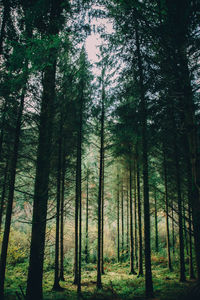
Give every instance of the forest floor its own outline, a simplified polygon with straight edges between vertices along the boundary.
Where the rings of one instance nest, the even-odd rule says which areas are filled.
[[[102,276],[102,281],[103,289],[99,291],[96,288],[96,265],[92,264],[84,265],[82,272],[82,296],[78,298],[76,293],[77,287],[73,283],[72,273],[65,274],[65,282],[61,282],[61,286],[63,287],[63,291],[59,292],[52,291],[53,279],[53,270],[45,271],[43,284],[44,288],[44,300],[55,300],[53,299],[65,300],[88,299],[93,300],[123,300],[121,299],[141,300],[145,299],[144,294],[144,287],[145,281],[144,277],[137,277],[137,275],[129,275],[129,264],[125,263],[117,264],[105,263],[105,275]],[[152,266],[153,280],[155,297],[154,300],[183,300],[190,299],[184,296],[190,288],[191,289],[195,282],[189,280],[184,283],[179,283],[179,275],[177,271],[169,272],[167,268],[165,260],[159,259],[154,259]],[[27,269],[25,272],[25,265],[23,264],[18,264],[14,267],[8,266],[6,280],[6,300],[11,300],[20,299],[15,293],[21,294],[20,288],[25,291],[26,283]],[[23,296],[20,297],[23,300]]]

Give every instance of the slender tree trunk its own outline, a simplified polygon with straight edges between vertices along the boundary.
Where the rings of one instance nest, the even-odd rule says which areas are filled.
[[[61,116],[60,124],[60,128],[58,144],[58,156],[57,175],[57,196],[56,215],[56,227],[55,246],[55,256],[54,275],[54,279],[53,290],[60,290],[61,288],[59,282],[60,278],[59,277],[59,247],[60,227],[60,212],[61,192],[61,178],[62,158],[62,118]]]
[[[102,88],[102,102],[101,121],[101,132],[100,159],[99,179],[99,183],[98,202],[98,249],[97,272],[97,288],[100,289],[102,288],[101,275],[101,253],[102,247],[101,249],[102,237],[102,231],[101,233],[102,227],[102,189],[103,169],[103,164],[104,144],[104,104],[105,94],[104,85]]]
[[[101,233],[102,235],[101,240],[102,238],[101,243],[101,273],[104,274],[104,169],[105,165],[104,158],[104,148],[103,150],[103,154],[102,171],[102,224]]]
[[[172,248],[173,256],[175,253],[175,232],[174,217],[174,200],[172,200]]]
[[[180,178],[180,167],[178,158],[177,153],[177,145],[175,140],[174,142],[174,153],[176,172],[176,183],[177,187],[178,205],[178,211],[179,229],[179,248],[180,266],[180,281],[182,282],[186,281],[185,272],[185,268],[184,249],[183,228],[183,224],[182,207],[181,185]]]
[[[78,256],[78,282],[77,291],[80,295],[81,291],[81,277],[82,257],[82,149],[83,129],[83,94],[84,84],[81,80],[81,90],[80,109],[80,113],[79,111],[80,116],[78,134],[77,155],[77,190],[76,188],[77,197],[79,208],[79,236],[78,247],[79,251]]]
[[[134,161],[134,228],[135,230],[134,235],[135,239],[134,243],[135,247],[135,254],[136,268],[138,268],[138,244],[137,233],[138,235],[137,228],[137,179],[136,168],[136,164]]]
[[[186,202],[184,198],[183,201],[183,223],[184,233],[185,245],[187,257],[189,256],[188,241],[187,227],[186,224],[186,207],[185,209],[186,203],[184,202]]]
[[[155,213],[155,217],[154,215],[155,219],[155,251],[158,252],[159,252],[158,237],[158,224],[157,209],[157,197],[156,190],[155,188],[154,194],[154,198],[155,204],[154,202]]]
[[[78,189],[78,180],[79,182],[78,173],[78,153],[78,143],[77,145],[77,154],[76,171],[76,180],[75,203],[75,242],[74,265],[74,284],[78,284],[78,229],[79,211],[79,206]]]
[[[123,259],[124,251],[124,202],[123,187],[123,183],[122,181],[121,192],[121,222],[122,238],[122,257]]]
[[[120,225],[119,227],[120,223],[119,225],[120,217],[120,209],[119,205],[120,203],[119,196],[120,198],[119,194],[120,196],[119,185],[119,174],[117,174],[117,260],[119,264],[120,260]]]
[[[10,231],[12,212],[14,196],[14,191],[16,175],[16,171],[18,156],[21,128],[22,118],[24,105],[24,101],[26,89],[26,86],[24,86],[21,97],[17,118],[15,130],[15,136],[12,154],[11,155],[10,172],[9,185],[9,189],[5,221],[5,225],[3,237],[1,253],[0,262],[0,299],[4,299],[4,290],[5,274],[7,255],[8,246]],[[25,76],[26,80],[27,82],[27,76]]]
[[[4,210],[5,201],[6,193],[7,180],[8,174],[8,163],[9,159],[7,157],[6,164],[4,171],[3,185],[2,190],[1,197],[0,212],[0,232],[1,234],[2,222],[2,221]]]
[[[89,261],[88,243],[88,228],[89,212],[89,170],[87,170],[87,184],[86,191],[87,189],[86,194],[87,192],[86,201],[86,234],[85,239],[86,237],[85,252],[85,260],[87,264]]]
[[[148,160],[147,129],[147,106],[145,96],[144,87],[144,83],[143,70],[141,53],[140,46],[140,42],[138,28],[138,23],[136,19],[135,25],[136,24],[135,28],[136,38],[136,49],[138,62],[139,76],[139,81],[140,93],[141,103],[142,125],[142,149],[143,157],[142,155],[143,163],[143,177],[144,199],[144,221],[145,243],[145,292],[147,298],[153,297],[153,284],[152,280],[151,261],[151,253],[150,230],[150,214],[149,193],[148,170]]]
[[[1,127],[0,140],[0,163],[2,159],[3,144],[4,136],[4,135],[6,120],[6,113],[8,108],[8,104],[7,101],[5,101],[2,115]]]
[[[132,195],[132,172],[131,163],[130,161],[129,172],[129,189],[130,187],[129,196],[129,203],[130,221],[130,274],[136,274],[135,270],[134,269],[134,246],[133,229],[133,216]]]
[[[140,175],[139,164],[137,160],[137,187],[138,205],[138,221],[139,239],[139,255],[138,272],[138,276],[143,276],[143,255],[142,238],[142,228],[141,211],[141,205],[140,188]]]
[[[191,207],[193,194],[192,196],[192,177],[191,166],[190,161],[188,156],[188,174],[187,178],[188,192],[188,208],[189,228],[188,227],[189,231],[189,273],[190,279],[194,279],[195,277],[194,273],[193,258],[192,240],[192,211]]]
[[[62,172],[61,177],[62,175],[61,182],[61,200],[60,217],[61,220],[60,225],[60,279],[61,281],[65,281],[64,274],[64,203],[65,185],[65,181],[66,165],[66,161],[64,153],[64,151],[63,150],[62,157],[63,155],[62,164]]]
[[[129,253],[129,201],[128,186],[128,181],[127,183],[127,198],[126,196],[127,200],[127,210],[126,208],[127,214],[127,223],[126,221],[127,225],[126,223],[127,227],[127,257]]]
[[[170,247],[170,243],[169,226],[169,217],[168,219],[169,214],[169,210],[168,195],[168,182],[167,173],[166,156],[165,149],[163,146],[163,159],[164,177],[165,195],[165,212],[166,230],[166,241],[167,249],[168,263],[168,267],[171,272],[172,270],[171,258]]]

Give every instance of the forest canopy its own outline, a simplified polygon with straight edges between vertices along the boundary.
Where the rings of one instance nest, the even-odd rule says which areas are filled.
[[[200,299],[200,88],[200,0],[100,0],[0,0],[0,7],[0,300],[85,299],[152,299],[173,300]]]

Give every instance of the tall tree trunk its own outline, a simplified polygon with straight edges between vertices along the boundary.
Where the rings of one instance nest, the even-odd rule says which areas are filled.
[[[122,180],[121,191],[121,228],[122,232],[121,230],[122,234],[122,257],[123,259],[124,251],[124,202],[123,187],[123,182]]]
[[[84,101],[83,97],[84,82],[83,84],[84,79],[81,79],[81,88],[80,109],[80,113],[79,111],[80,116],[78,133],[77,156],[77,180],[76,182],[77,186],[76,190],[78,203],[79,205],[79,236],[78,247],[79,251],[78,256],[78,282],[77,291],[80,295],[81,289],[81,277],[82,257],[82,149],[83,129],[83,101]]]
[[[104,112],[105,114],[104,107],[105,91],[103,85],[102,90],[102,99],[101,118],[101,133],[100,152],[100,160],[99,179],[99,183],[98,202],[98,246],[97,250],[98,254],[97,265],[97,288],[100,289],[102,288],[101,275],[101,253],[102,247],[101,249],[102,237],[102,231],[101,233],[102,227],[102,189],[103,169],[103,164],[104,144]]]
[[[128,186],[128,180],[127,182],[127,189],[126,198],[127,202],[126,206],[127,204],[127,210],[126,208],[127,214],[127,220],[126,222],[127,228],[126,232],[127,230],[127,242],[126,240],[127,246],[127,257],[129,253],[129,201]]]
[[[88,236],[89,238],[88,232],[88,228],[89,212],[89,168],[87,171],[87,180],[86,195],[87,193],[86,200],[86,233],[85,237],[86,241],[85,248],[85,259],[86,263],[89,263],[89,259],[88,244]]]
[[[43,84],[43,91],[42,96],[40,117],[38,146],[35,181],[33,207],[32,230],[30,251],[30,255],[26,295],[26,300],[42,300],[43,298],[42,284],[43,278],[43,270],[44,256],[45,242],[46,222],[48,198],[48,192],[50,168],[50,161],[52,141],[52,134],[54,111],[55,83],[57,52],[54,45],[50,45],[48,59],[48,63],[44,69],[42,84]],[[50,6],[50,10],[49,23],[46,29],[46,35],[56,37],[59,32],[60,23],[58,21],[62,11],[61,0],[51,0],[49,4]]]
[[[186,224],[186,210],[185,205],[186,207],[186,202],[184,198],[183,200],[183,223],[184,233],[185,245],[187,257],[189,256],[188,241],[187,225]]]
[[[138,268],[138,244],[137,233],[138,235],[137,228],[137,175],[136,166],[136,162],[134,162],[134,234],[135,242],[134,240],[135,250],[135,254],[136,268]]]
[[[120,198],[119,183],[119,174],[117,174],[117,260],[119,264],[120,260],[120,223],[119,225],[120,221],[120,208],[119,206],[120,202]]]
[[[195,277],[194,273],[193,258],[192,238],[192,210],[191,206],[193,194],[192,196],[192,177],[191,166],[189,157],[188,156],[187,169],[188,169],[187,172],[188,173],[187,176],[188,196],[188,215],[189,222],[188,226],[189,232],[189,273],[190,279],[194,279]]]
[[[78,244],[79,246],[78,238],[79,230],[78,232],[79,209],[79,205],[78,188],[78,180],[79,182],[78,173],[78,163],[79,165],[78,158],[79,154],[78,153],[78,140],[77,142],[77,150],[76,173],[76,183],[75,200],[75,242],[74,265],[74,284],[78,284]]]
[[[102,238],[101,243],[101,273],[104,274],[104,171],[105,163],[104,159],[105,155],[105,151],[103,148],[103,154],[102,171],[102,224],[101,233],[102,235],[101,240]]]
[[[143,254],[142,237],[142,228],[141,211],[141,205],[140,188],[140,173],[139,164],[137,160],[137,187],[138,205],[138,221],[139,239],[139,255],[138,272],[138,276],[143,276]]]
[[[1,253],[0,262],[0,299],[4,299],[4,290],[5,274],[7,255],[8,246],[10,231],[12,212],[14,196],[14,191],[16,175],[16,171],[18,156],[21,128],[22,118],[24,105],[24,101],[26,89],[26,86],[24,86],[23,89],[19,106],[15,130],[15,136],[12,154],[11,155],[10,171],[9,182],[9,188],[7,206],[6,210],[5,225],[3,237]],[[25,75],[25,81],[27,81],[27,75]]]
[[[39,132],[39,138],[37,158],[35,183],[34,198],[33,209],[32,228],[31,243],[29,267],[26,296],[26,300],[42,300],[43,298],[42,286],[43,272],[44,251],[45,245],[46,219],[47,213],[48,191],[50,167],[51,144],[52,130],[52,122],[54,114],[55,81],[56,63],[54,58],[52,66],[47,66],[44,73],[43,84],[43,91],[41,108]],[[52,53],[52,58],[55,56]]]
[[[169,214],[169,210],[168,195],[168,185],[167,170],[166,155],[165,151],[165,147],[163,145],[163,159],[164,177],[165,195],[165,212],[166,230],[166,243],[167,249],[168,263],[168,267],[171,272],[172,270],[171,258],[170,247],[170,243],[169,226],[169,217],[168,219]]]
[[[174,216],[174,200],[172,200],[172,248],[173,256],[175,253],[175,231]]]
[[[55,246],[55,256],[54,275],[54,279],[53,290],[60,290],[61,288],[59,282],[60,278],[59,277],[59,247],[60,227],[60,212],[61,192],[61,178],[62,158],[62,118],[61,116],[59,133],[58,148],[58,154],[57,159],[58,157],[57,174],[57,193],[56,216],[56,227]]]
[[[65,281],[64,274],[64,203],[65,185],[65,181],[66,165],[66,161],[64,152],[64,148],[63,150],[62,157],[63,157],[62,162],[61,187],[61,200],[60,217],[61,221],[60,222],[60,279],[61,281]]]
[[[180,267],[180,281],[182,282],[186,281],[185,272],[185,268],[184,249],[183,228],[183,224],[182,207],[181,185],[180,176],[180,167],[178,158],[177,153],[177,145],[175,139],[174,141],[174,156],[175,160],[176,176],[177,195],[178,197],[178,211],[179,229],[179,249]]]
[[[130,274],[136,274],[135,270],[134,269],[134,246],[133,229],[133,210],[132,201],[133,203],[132,196],[132,170],[131,163],[130,161],[129,170],[129,186],[130,190],[129,191],[129,203],[130,221]]]
[[[8,164],[9,160],[7,157],[6,164],[4,171],[3,185],[2,190],[1,196],[0,211],[0,232],[1,234],[2,222],[2,221],[4,210],[5,201],[6,193],[7,180],[8,174]]]
[[[141,103],[142,127],[142,149],[143,171],[143,178],[144,200],[144,221],[145,243],[145,292],[147,298],[153,297],[153,284],[152,280],[151,261],[151,253],[150,230],[150,214],[149,193],[148,170],[148,158],[147,127],[147,106],[145,97],[144,84],[143,68],[142,61],[139,36],[138,27],[138,23],[136,19],[135,25],[136,24],[135,28],[136,40],[136,49],[138,62],[139,76],[139,83]]]
[[[158,252],[159,252],[158,236],[158,224],[157,209],[157,195],[156,190],[155,188],[154,195],[154,210],[155,226],[155,251]]]

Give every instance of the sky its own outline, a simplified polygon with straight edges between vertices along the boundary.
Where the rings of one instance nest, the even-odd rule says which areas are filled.
[[[94,31],[96,32],[93,31],[90,36],[87,37],[85,45],[88,56],[89,61],[93,64],[95,64],[99,60],[97,55],[100,55],[100,51],[99,51],[98,47],[104,43],[105,43],[104,39],[102,38],[101,37],[99,33],[97,33],[97,30]],[[103,19],[97,18],[99,19],[93,19],[91,23],[91,27],[93,28],[93,26],[94,26],[96,30],[98,26],[104,26],[105,28],[106,33],[110,34],[114,32],[114,30],[111,21],[108,19]]]

